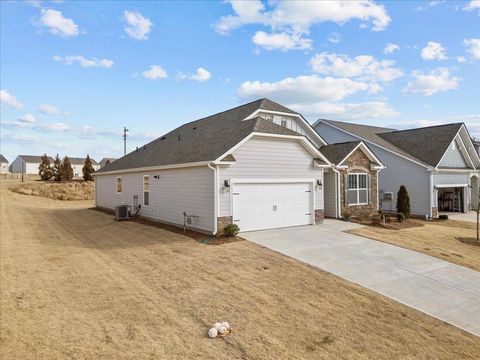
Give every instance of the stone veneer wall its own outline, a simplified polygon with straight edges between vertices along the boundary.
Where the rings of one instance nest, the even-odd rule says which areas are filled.
[[[223,217],[218,217],[217,220],[217,233],[223,233],[223,228],[233,222],[233,217],[231,216],[225,216]]]
[[[371,162],[362,150],[358,149],[341,165],[348,165],[348,169],[340,171],[340,188],[341,208],[342,216],[347,208],[353,216],[368,216],[378,211],[378,172],[375,170],[371,170]],[[353,205],[345,206],[345,192],[344,175],[347,173],[366,173],[371,175],[371,194],[370,203],[367,205]]]
[[[315,212],[315,224],[319,224],[323,223],[324,217],[324,210],[322,209],[316,209]]]

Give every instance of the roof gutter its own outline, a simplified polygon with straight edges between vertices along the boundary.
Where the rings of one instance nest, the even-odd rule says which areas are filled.
[[[211,162],[207,161],[203,161],[201,162],[195,162],[179,164],[175,164],[159,166],[155,166],[135,168],[123,169],[108,171],[95,172],[91,175],[96,176],[111,175],[115,174],[126,173],[145,172],[149,171],[164,170],[182,168],[191,167],[206,166]]]
[[[219,208],[218,204],[219,200],[218,201],[219,195],[218,197],[219,188],[218,190],[219,176],[219,170],[216,165],[213,161],[213,163],[207,163],[208,167],[213,170],[214,182],[214,217],[213,230],[214,228],[213,234],[216,234],[218,231],[218,208]]]

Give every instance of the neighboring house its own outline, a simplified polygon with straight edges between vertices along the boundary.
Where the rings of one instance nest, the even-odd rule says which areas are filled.
[[[1,154],[0,155],[0,173],[7,173],[9,172],[8,165],[9,163],[7,159]]]
[[[108,160],[110,164],[115,161],[117,159],[115,158],[104,158],[97,164],[99,164],[99,168],[103,168],[107,163]]]
[[[18,155],[16,159],[12,162],[9,168],[10,172],[14,173],[35,174],[39,174],[39,167],[42,161],[42,156],[24,155]],[[51,163],[53,163],[53,158],[48,157]]]
[[[72,165],[74,176],[75,177],[82,177],[83,175],[83,167],[85,163],[86,158],[72,158],[68,157]],[[92,163],[92,165],[95,171],[99,169],[100,165],[92,158],[90,158]]]
[[[480,140],[475,138],[472,138],[472,141],[475,149],[478,155],[480,156]]]
[[[397,193],[401,184],[406,186],[410,196],[412,214],[420,216],[436,217],[439,211],[467,212],[471,205],[472,199],[478,198],[478,183],[480,160],[466,127],[463,123],[451,124],[399,131],[392,129],[320,119],[313,126],[322,137],[329,143],[334,143],[363,140],[385,167],[379,175],[380,208],[387,211],[395,211]]]
[[[378,210],[377,173],[383,166],[366,145],[362,142],[329,146],[300,114],[267,99],[261,99],[184,125],[115,161],[95,172],[95,202],[97,207],[113,210],[116,206],[124,204],[139,209],[139,215],[150,219],[182,226],[186,221],[191,228],[210,233],[218,233],[226,224],[235,223],[244,231],[322,223],[325,214],[337,218],[347,208],[355,214]],[[349,190],[343,190],[346,182]],[[348,202],[343,201],[346,193]]]

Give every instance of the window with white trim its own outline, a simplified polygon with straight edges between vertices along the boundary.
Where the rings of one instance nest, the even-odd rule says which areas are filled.
[[[368,183],[367,174],[363,173],[349,173],[348,176],[347,192],[348,194],[348,205],[364,205],[368,204]]]
[[[116,177],[116,193],[122,193],[122,177]]]
[[[149,204],[149,176],[147,175],[146,174],[143,178],[143,202],[145,206],[148,206]]]

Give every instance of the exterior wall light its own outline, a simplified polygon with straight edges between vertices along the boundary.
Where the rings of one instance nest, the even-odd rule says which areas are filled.
[[[230,188],[230,185],[229,180],[225,179],[227,180],[224,180],[224,187],[226,188]]]
[[[317,186],[322,187],[322,181],[319,179],[317,179],[316,182]]]

